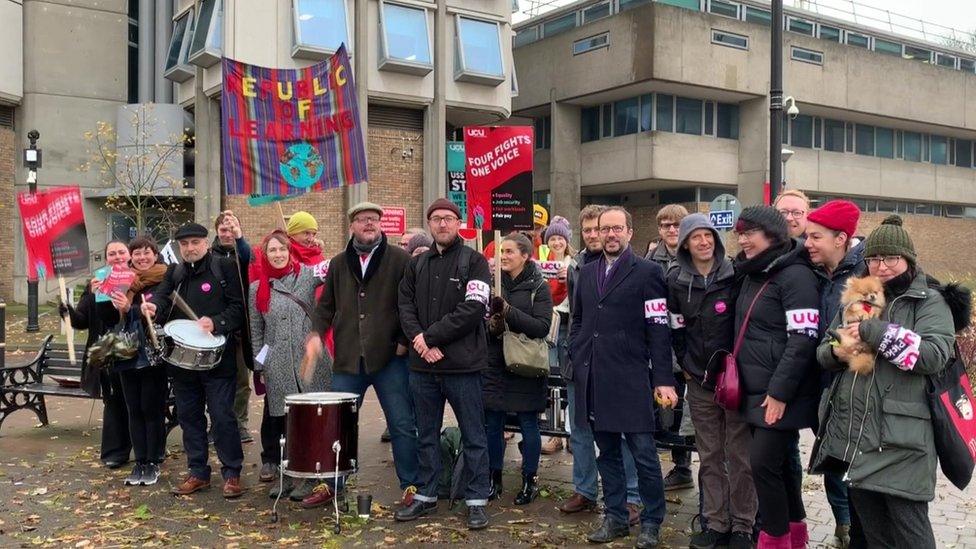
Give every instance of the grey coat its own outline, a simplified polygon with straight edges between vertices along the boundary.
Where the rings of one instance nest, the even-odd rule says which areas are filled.
[[[305,310],[286,294],[292,294],[308,305],[310,311],[314,306],[316,289],[324,280],[314,275],[312,268],[303,265],[299,274],[271,281],[272,290],[268,314],[262,314],[257,310],[256,299],[258,281],[251,282],[249,290],[249,305],[252,343],[255,355],[255,371],[260,372],[267,389],[266,397],[270,415],[277,417],[285,415],[284,400],[288,394],[327,391],[331,385],[332,362],[327,353],[323,353],[316,366],[312,382],[307,385],[300,379],[300,370],[305,347],[305,339],[312,329],[312,322]],[[269,347],[262,363],[257,359],[265,345]]]

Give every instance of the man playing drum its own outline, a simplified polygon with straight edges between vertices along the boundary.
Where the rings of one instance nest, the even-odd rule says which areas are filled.
[[[194,347],[204,347],[218,335],[227,338],[219,362],[209,370],[202,365],[181,364],[170,368],[179,422],[183,432],[183,442],[187,455],[189,472],[180,485],[172,489],[175,495],[187,495],[210,487],[211,468],[208,463],[208,450],[206,409],[210,415],[215,448],[222,465],[221,472],[224,479],[223,494],[225,498],[236,498],[242,494],[240,476],[243,460],[243,454],[237,419],[233,411],[236,383],[237,332],[243,327],[244,305],[238,270],[233,261],[213,256],[209,251],[208,230],[197,223],[188,223],[179,229],[174,238],[178,241],[183,262],[169,267],[164,279],[157,288],[151,300],[141,305],[144,312],[163,321],[198,318],[199,334],[192,334],[199,342]],[[187,310],[176,306],[176,295],[187,304]]]

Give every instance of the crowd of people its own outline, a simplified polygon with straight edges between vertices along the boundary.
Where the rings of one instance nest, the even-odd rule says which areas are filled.
[[[217,217],[213,242],[206,227],[189,222],[175,233],[182,261],[165,267],[155,241],[145,236],[106,244],[106,264],[135,271],[133,286],[101,303],[93,297],[102,282],[92,278],[76,306],[61,305],[74,327],[88,329],[88,346],[114,327],[125,326],[147,347],[150,317],[160,324],[190,317],[205,331],[227,339],[217,367],[197,371],[158,365],[146,350],[82,380],[85,388],[104,399],[101,461],[113,469],[135,460],[126,485],[155,484],[165,452],[167,379],[173,390],[188,468],[173,492],[184,496],[211,487],[208,438],[220,459],[224,498],[241,496],[242,443],[249,442],[247,406],[252,390],[263,397],[260,482],[278,479],[286,420],[286,395],[332,390],[362,397],[373,387],[385,417],[402,498],[393,518],[406,523],[436,511],[443,464],[441,446],[445,404],[450,404],[459,429],[463,479],[458,496],[468,505],[467,526],[474,531],[489,526],[488,501],[502,497],[507,424],[519,427],[522,482],[512,501],[523,506],[537,498],[540,454],[560,451],[563,441],[540,435],[540,415],[549,411],[550,378],[565,384],[574,494],[558,506],[563,513],[595,512],[602,488],[603,518],[587,538],[592,543],[612,542],[639,526],[636,547],[657,547],[666,511],[665,491],[698,487],[701,528],[690,538],[690,548],[800,548],[809,542],[802,486],[803,471],[821,475],[843,547],[936,547],[927,507],[935,495],[936,456],[926,400],[926,375],[940,372],[952,357],[954,333],[969,320],[956,318],[947,301],[961,298],[922,270],[912,238],[895,215],[864,237],[858,234],[860,212],[854,203],[834,199],[813,210],[804,193],[790,189],[771,206],[745,207],[734,226],[735,254],[705,215],[667,204],[657,214],[658,233],[643,254],[635,250],[632,214],[620,206],[588,205],[578,213],[581,250],[575,251],[571,222],[536,205],[533,231],[513,232],[479,254],[458,235],[464,221],[456,204],[439,198],[425,210],[426,228],[389,236],[379,229],[383,207],[365,201],[348,210],[349,239],[345,248],[328,259],[313,216],[299,211],[252,250],[233,211]],[[876,276],[884,291],[882,314],[859,322],[845,322],[840,295],[850,280]],[[289,497],[308,509],[331,503],[344,489],[343,477],[324,482],[296,479],[274,484],[269,496]],[[865,345],[876,358],[870,374],[849,367],[858,352],[837,343],[842,338]],[[805,468],[799,452],[800,432],[809,428],[817,437]],[[728,405],[728,368],[736,368],[741,404]],[[658,455],[659,444],[670,449],[673,466],[665,477]],[[546,372],[527,376],[524,365],[536,362],[541,348]],[[698,453],[697,477],[692,470],[692,452]]]

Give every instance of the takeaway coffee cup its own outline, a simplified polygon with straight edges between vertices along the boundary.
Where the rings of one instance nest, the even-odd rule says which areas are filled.
[[[370,518],[371,514],[372,494],[357,494],[357,503],[358,517],[366,519]]]

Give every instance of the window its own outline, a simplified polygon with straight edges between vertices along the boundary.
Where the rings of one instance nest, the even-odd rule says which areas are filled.
[[[824,56],[822,52],[802,48],[795,46],[791,46],[791,59],[818,65],[823,65]]]
[[[847,31],[846,34],[846,44],[853,46],[868,49],[870,49],[870,37],[860,34]]]
[[[855,150],[856,154],[868,156],[874,156],[875,152],[875,145],[874,141],[875,133],[875,129],[873,126],[862,124],[857,124],[855,134],[856,147]]]
[[[822,148],[823,119],[816,117],[814,119],[814,133],[813,148]]]
[[[640,131],[643,132],[652,130],[652,113],[653,103],[652,94],[648,94],[640,96]]]
[[[819,39],[841,43],[841,29],[834,27],[823,25],[819,25]]]
[[[854,123],[846,123],[846,152],[854,152]]]
[[[936,215],[934,211],[938,208],[935,204],[929,203],[919,203],[915,205],[914,214],[931,215]]]
[[[936,53],[936,64],[941,66],[954,69],[956,64],[956,57],[949,55],[940,53]]]
[[[673,114],[674,108],[673,106],[674,96],[666,94],[655,94],[656,108],[656,129],[659,131],[673,131]]]
[[[675,111],[675,132],[694,135],[702,135],[702,111],[703,107],[702,100],[679,97],[677,97]]]
[[[741,49],[748,50],[748,38],[749,37],[723,31],[713,29],[711,43]]]
[[[959,139],[955,139],[955,166],[968,168],[972,167],[972,162],[973,158],[972,149],[973,142],[969,140]]]
[[[813,144],[813,117],[809,115],[798,115],[796,118],[790,121],[791,143],[794,147],[812,148]]]
[[[705,101],[704,104],[705,109],[704,116],[704,134],[707,135],[714,136],[714,101]]]
[[[543,37],[547,38],[572,29],[576,27],[576,11],[548,21],[542,24],[543,30]]]
[[[724,0],[709,0],[708,12],[715,14],[736,19],[739,19],[739,5],[735,3]]]
[[[904,52],[903,56],[908,59],[911,59],[927,63],[931,63],[932,51],[908,45],[904,45]]]
[[[947,164],[948,154],[948,140],[945,136],[932,135],[930,138],[930,162],[933,164],[939,164],[943,165]]]
[[[976,71],[976,61],[972,60],[973,59],[960,58],[960,65],[959,69],[963,71],[972,73]]]
[[[814,36],[814,23],[800,19],[789,17],[788,22],[787,30],[797,33],[809,36]]]
[[[177,18],[174,24],[172,36],[168,52],[164,75],[167,79],[177,82],[184,82],[195,75],[195,71],[187,63],[187,56],[192,29],[194,10],[190,9]]]
[[[771,26],[771,12],[768,10],[758,8],[751,6],[745,6],[746,11],[745,16],[745,21],[756,23],[767,26]]]
[[[893,129],[877,127],[875,130],[875,153],[877,157],[894,158],[894,133]]]
[[[222,0],[203,0],[200,4],[200,10],[192,36],[188,56],[189,62],[202,67],[210,67],[220,61],[222,46]]]
[[[544,116],[534,119],[535,143],[535,149],[551,149],[551,116]]]
[[[739,106],[734,104],[718,103],[716,111],[717,113],[716,136],[721,138],[738,139],[739,119]]]
[[[824,119],[824,150],[838,152],[844,152],[845,130],[845,126],[844,122],[830,119]]]
[[[517,32],[513,41],[513,47],[519,47],[536,41],[540,38],[538,36],[539,30],[537,26],[530,27],[521,29]]]
[[[292,56],[306,59],[319,60],[325,59],[337,50],[343,42],[350,49],[345,0],[293,0],[294,28],[294,41],[292,51]]]
[[[601,34],[585,38],[578,40],[573,43],[573,55],[577,55],[597,49],[609,47],[609,31]]]
[[[425,75],[432,71],[431,53],[429,44],[428,19],[426,9],[383,2],[380,20],[381,32],[381,46],[379,68],[412,74]]]
[[[139,61],[138,48],[138,2],[129,2],[128,34],[127,55],[127,99],[130,104],[139,103],[138,92],[139,85],[138,78]]]
[[[496,22],[479,20],[457,15],[456,20],[457,42],[455,53],[456,66],[455,71],[455,80],[490,85],[497,85],[505,81],[505,75],[502,58],[499,26]]]
[[[601,105],[602,130],[601,135],[603,137],[612,137],[612,104],[609,103]]]
[[[620,136],[637,133],[639,125],[639,109],[638,98],[636,97],[614,102],[614,136]]]
[[[914,132],[902,131],[903,151],[903,157],[905,161],[921,162],[921,134]]]
[[[652,0],[619,0],[618,5],[618,9],[622,12],[646,4],[650,4]],[[687,7],[683,5],[689,3],[688,0],[673,0],[671,1],[663,2],[682,7]],[[698,0],[692,0],[696,6],[692,9],[699,9],[698,4]]]
[[[594,5],[584,9],[582,12],[582,23],[585,24],[610,16],[611,7],[609,2]]]
[[[581,109],[581,142],[584,143],[600,139],[600,106],[594,106]]]
[[[895,42],[879,38],[875,38],[874,43],[874,50],[878,52],[901,57],[902,55],[902,44]]]

